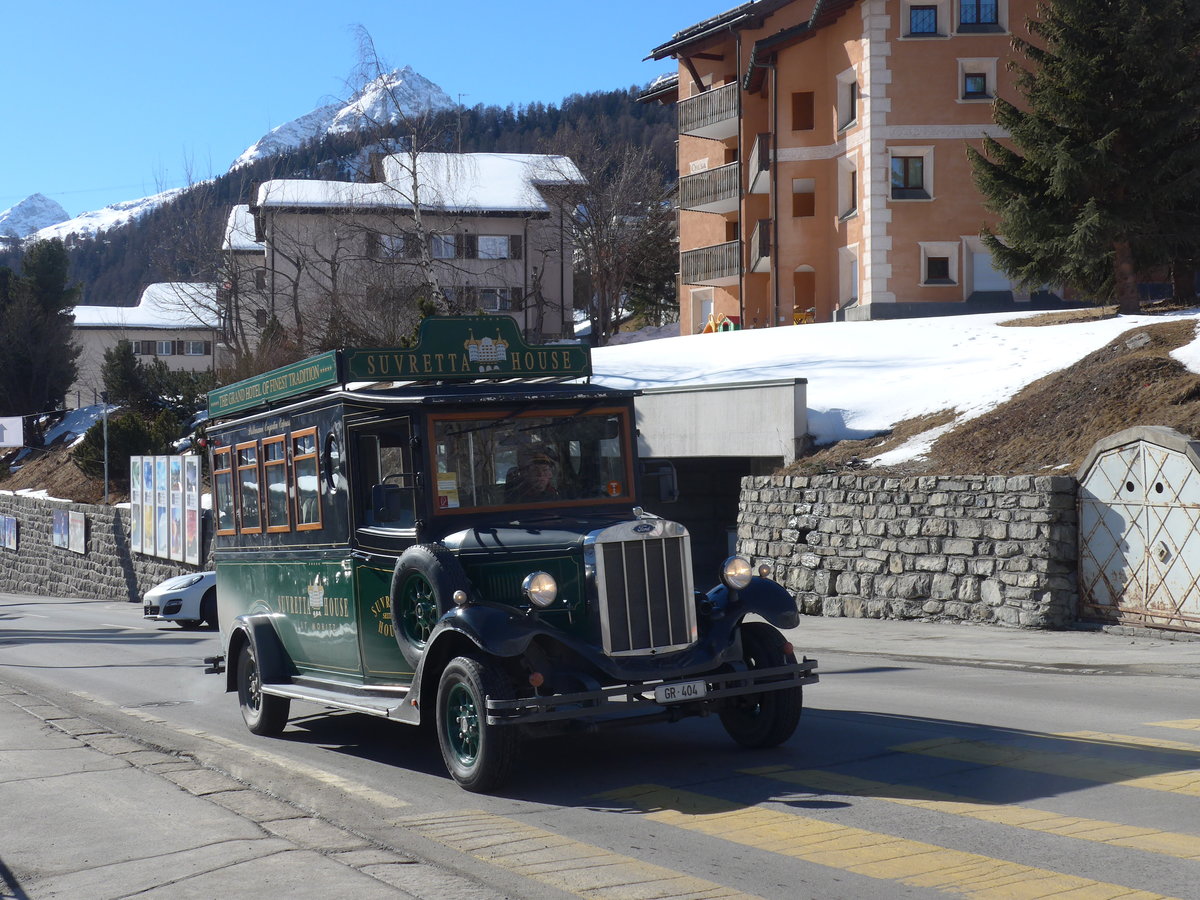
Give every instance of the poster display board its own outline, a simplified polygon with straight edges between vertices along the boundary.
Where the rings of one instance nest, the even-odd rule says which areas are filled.
[[[4,516],[0,518],[0,545],[5,549],[15,551],[18,549],[18,523],[15,517]]]
[[[54,547],[63,549],[67,549],[69,544],[69,518],[67,510],[55,510],[53,513],[53,529],[52,542]]]
[[[155,502],[155,527],[156,539],[154,555],[164,558],[170,558],[169,509],[169,456],[156,456],[154,460]]]
[[[86,519],[84,513],[70,510],[68,528],[68,549],[73,553],[86,554]]]
[[[133,551],[199,566],[202,542],[201,478],[200,457],[194,453],[175,456],[133,456],[130,462],[130,541]]]
[[[184,552],[184,561],[193,565],[200,565],[200,458],[195,455],[187,455],[182,458],[184,474],[184,525],[185,529]]]
[[[140,456],[132,456],[130,461],[130,552],[138,553],[142,552],[142,541],[143,521],[141,507],[142,475]]]

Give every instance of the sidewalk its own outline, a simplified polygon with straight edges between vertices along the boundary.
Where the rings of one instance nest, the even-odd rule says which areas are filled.
[[[5,683],[0,669],[0,885],[0,900],[63,898],[196,898],[261,896],[299,898],[477,898],[496,895],[450,871],[375,844],[186,757],[162,753]],[[839,655],[867,654],[939,664],[1122,674],[1200,675],[1200,641],[1143,630],[1121,629],[1044,632],[985,626],[808,617],[787,634],[799,653],[819,658],[824,672],[835,678]]]
[[[99,900],[128,897],[173,899],[225,897],[353,898],[478,897],[486,894],[458,876],[371,843],[222,774],[181,757],[158,752],[0,681],[0,898],[7,900],[61,898]]]

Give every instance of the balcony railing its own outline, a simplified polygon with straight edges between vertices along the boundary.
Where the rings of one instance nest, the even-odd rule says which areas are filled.
[[[739,85],[735,82],[705,91],[695,96],[679,101],[677,105],[678,128],[679,134],[687,134],[719,140],[724,140],[736,136],[739,111]]]
[[[741,242],[737,240],[721,244],[685,251],[681,254],[681,277],[684,284],[723,286],[732,285],[738,283],[740,272]]]
[[[750,248],[750,270],[754,272],[764,272],[769,271],[771,252],[771,219],[759,219],[752,233]]]
[[[749,193],[769,193],[770,187],[771,143],[769,133],[761,133],[756,136],[748,162],[749,174]]]
[[[679,182],[679,199],[680,207],[685,209],[717,213],[729,213],[738,209],[738,186],[739,164],[735,162],[726,165],[682,177]]]

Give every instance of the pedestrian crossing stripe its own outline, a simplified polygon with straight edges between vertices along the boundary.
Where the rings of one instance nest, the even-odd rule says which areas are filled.
[[[461,810],[442,814],[428,814],[394,820],[394,824],[411,829],[453,849],[570,893],[596,900],[634,900],[638,898],[669,898],[673,900],[762,900],[755,896],[709,881],[645,862],[504,817],[477,810]]]
[[[1043,898],[1150,900],[1162,895],[885,834],[656,785],[640,785],[598,795],[640,808],[649,820],[765,851],[881,880],[963,894],[977,900],[1037,900]]]
[[[1020,805],[999,804],[914,786],[885,783],[817,770],[795,770],[781,765],[742,770],[744,774],[754,775],[830,794],[866,797],[910,807],[970,818],[1002,825],[1142,851],[1182,859],[1200,859],[1200,835],[1181,833],[1059,814]]]
[[[893,751],[923,755],[986,766],[998,766],[1094,783],[1111,784],[1192,796],[1200,796],[1200,770],[1122,760],[1106,760],[1082,754],[1045,751],[1016,746],[950,738],[942,738],[891,747]],[[1057,735],[1045,735],[1053,739]]]
[[[1200,719],[1188,719],[1184,720],[1176,720],[1148,723],[1149,726],[1184,730],[1196,730],[1200,731]]]

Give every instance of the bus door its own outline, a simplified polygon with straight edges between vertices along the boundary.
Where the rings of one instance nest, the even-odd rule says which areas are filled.
[[[398,649],[390,607],[390,588],[396,560],[404,549],[416,543],[417,481],[413,455],[412,424],[410,417],[398,417],[383,423],[374,422],[350,428],[350,464],[355,544],[358,551],[356,570],[360,640],[365,679],[369,682],[409,681],[413,672]]]

